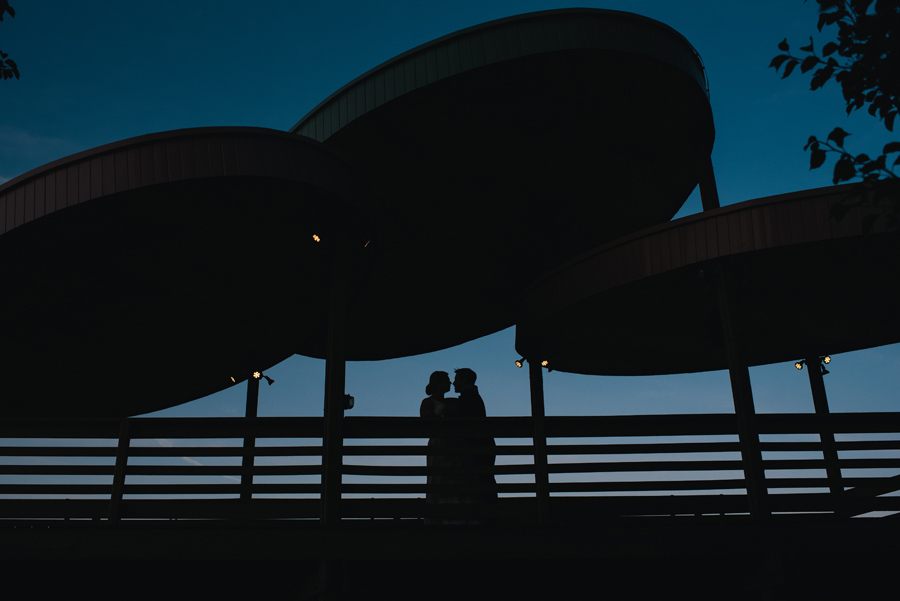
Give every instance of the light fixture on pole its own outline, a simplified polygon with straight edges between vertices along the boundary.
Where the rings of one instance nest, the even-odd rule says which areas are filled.
[[[828,354],[824,356],[820,356],[819,359],[821,374],[824,375],[831,373],[824,367],[831,362],[831,358]],[[802,370],[806,360],[801,360],[794,363],[794,367],[798,370]]]
[[[254,379],[259,379],[264,378],[267,382],[270,385],[274,384],[274,380],[261,372],[257,371],[256,370],[253,374]]]

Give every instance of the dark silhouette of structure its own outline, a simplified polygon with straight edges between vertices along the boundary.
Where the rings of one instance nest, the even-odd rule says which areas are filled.
[[[0,486],[4,565],[25,575],[55,570],[73,577],[115,560],[113,589],[159,569],[184,574],[186,559],[235,566],[227,590],[327,598],[389,589],[393,598],[435,596],[427,567],[440,556],[472,579],[441,581],[442,594],[541,598],[577,593],[587,582],[623,596],[666,595],[797,599],[864,592],[884,584],[896,559],[897,520],[850,519],[875,512],[900,513],[897,474],[842,477],[842,468],[894,469],[871,451],[900,448],[890,437],[868,441],[840,435],[900,431],[900,414],[829,414],[820,369],[808,370],[817,411],[807,415],[756,415],[748,366],[800,358],[811,368],[826,354],[900,341],[896,277],[900,234],[882,218],[870,232],[859,225],[881,208],[857,204],[841,222],[830,218],[829,207],[859,189],[840,186],[719,207],[710,157],[714,131],[703,66],[689,42],[664,24],[623,12],[573,9],[521,15],[457,32],[400,55],[338,90],[287,132],[229,127],[167,132],[126,140],[55,161],[0,186],[0,438],[36,440],[27,453],[63,459],[43,465],[11,463],[0,470],[38,480]],[[345,361],[398,357],[445,348],[516,324],[516,348],[530,368],[532,417],[344,418]],[[567,373],[639,375],[729,369],[735,414],[557,418],[544,416],[542,365]],[[474,465],[472,474],[499,475],[497,503],[425,504],[425,467],[359,463],[377,456],[426,455],[421,445],[344,445],[344,440],[447,437],[460,430],[474,443],[465,449],[477,457],[483,439],[512,440],[495,450],[515,463]],[[295,352],[327,361],[323,418],[258,418],[254,408],[259,374]],[[248,417],[195,420],[132,417],[207,395],[248,379]],[[238,439],[236,447],[190,447],[191,457],[235,460],[233,464],[171,466],[186,450],[142,447],[140,440]],[[441,260],[466,267],[467,289],[449,291],[429,282]],[[669,222],[698,184],[704,212]],[[456,529],[422,523],[450,517],[492,523]],[[115,445],[66,446],[46,443],[54,438],[106,439]],[[165,480],[212,475],[236,478],[229,484]],[[767,452],[816,452],[815,459],[782,459]],[[247,281],[262,262],[276,277]],[[421,480],[410,483],[366,480],[372,476]],[[593,479],[558,480],[560,474],[593,474]],[[40,480],[47,475],[82,479],[75,483]],[[860,460],[841,455],[842,450],[870,452]],[[254,327],[260,313],[278,327]],[[764,439],[767,433],[795,437],[783,442]]]

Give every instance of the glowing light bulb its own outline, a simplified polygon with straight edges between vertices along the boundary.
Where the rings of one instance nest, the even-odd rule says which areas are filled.
[[[541,363],[542,368],[543,367],[547,367],[549,363],[547,360],[543,360]]]
[[[515,361],[515,365],[519,368],[523,367],[524,359],[520,359]]]
[[[320,242],[321,240],[321,239],[317,234],[313,234],[312,237],[315,242]]]
[[[262,375],[261,372],[257,371],[255,372],[253,372],[253,377],[256,379],[260,379]]]
[[[831,362],[831,358],[830,356],[826,356],[822,359],[825,364],[829,364]]]
[[[802,362],[795,362],[795,364],[794,365],[797,370],[802,370],[803,364]]]

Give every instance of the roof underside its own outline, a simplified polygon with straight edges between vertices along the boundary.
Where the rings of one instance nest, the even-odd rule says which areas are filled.
[[[883,205],[854,207],[842,220],[832,217],[831,206],[852,201],[858,188],[843,186],[745,202],[680,220],[639,233],[591,253],[546,277],[525,295],[517,328],[517,348],[524,356],[547,361],[553,370],[600,375],[646,375],[705,371],[727,368],[718,286],[725,277],[737,342],[749,365],[761,365],[900,342],[900,322],[895,318],[900,292],[896,277],[900,270],[900,237],[895,225],[891,227]],[[877,218],[871,231],[864,226],[869,215]]]
[[[43,415],[116,416],[142,413],[189,401],[224,388],[293,355],[296,340],[324,339],[332,240],[337,230],[355,235],[362,211],[356,202],[364,197],[364,184],[345,163],[315,142],[281,132],[242,128],[213,128],[154,135],[119,143],[46,167],[0,194],[11,205],[21,198],[9,230],[0,237],[0,289],[4,290],[0,315],[0,412],[5,415]],[[320,245],[311,238],[314,233],[324,240]]]
[[[712,119],[699,58],[681,36],[659,23],[624,13],[592,10],[542,12],[490,23],[446,37],[397,57],[347,85],[305,117],[293,130],[320,140],[359,167],[371,185],[377,254],[371,277],[350,309],[349,359],[383,359],[443,349],[511,326],[524,287],[537,276],[587,250],[622,235],[672,218],[696,185],[698,167],[709,154],[713,139]]]

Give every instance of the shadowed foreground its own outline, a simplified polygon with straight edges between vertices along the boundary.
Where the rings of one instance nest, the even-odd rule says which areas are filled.
[[[330,581],[329,598],[477,598],[532,599],[561,598],[671,598],[794,599],[861,598],[884,591],[891,580],[898,553],[891,552],[900,530],[897,520],[857,520],[851,524],[830,519],[778,520],[765,526],[738,519],[700,519],[687,517],[662,521],[654,519],[616,521],[588,526],[434,527],[386,522],[356,522],[333,528],[299,522],[135,523],[99,528],[88,523],[3,525],[3,552],[5,569],[30,583],[36,596],[84,589],[101,596],[134,592],[171,598],[316,598],[324,583]]]
[[[545,498],[535,483],[535,449],[527,440],[534,418],[489,418],[479,423],[497,439],[499,502],[486,507],[425,504],[425,438],[448,431],[446,424],[410,418],[346,418],[340,520],[320,520],[323,504],[321,439],[309,444],[293,437],[321,437],[322,420],[313,418],[171,419],[88,420],[3,422],[0,435],[7,440],[0,489],[0,561],[39,597],[88,589],[97,596],[139,593],[170,598],[440,598],[674,598],[801,599],[846,598],[876,594],[893,576],[900,519],[850,518],[897,511],[895,460],[879,458],[879,452],[900,446],[890,435],[859,435],[900,428],[900,414],[832,414],[827,419],[813,415],[758,415],[762,433],[781,440],[762,443],[764,451],[783,455],[766,461],[769,515],[761,520],[750,516],[733,415],[542,418],[548,437],[550,483]],[[830,494],[822,442],[810,438],[823,428],[837,433],[836,448],[851,457],[838,460],[847,471],[841,495]],[[424,517],[465,517],[490,520],[481,524],[425,525]],[[171,439],[172,447],[146,446],[141,440]],[[75,434],[91,440],[94,446],[72,446]],[[393,440],[369,445],[370,438],[391,434]],[[220,442],[195,447],[196,439]],[[244,446],[248,434],[258,445]],[[69,478],[54,484],[53,474]]]

